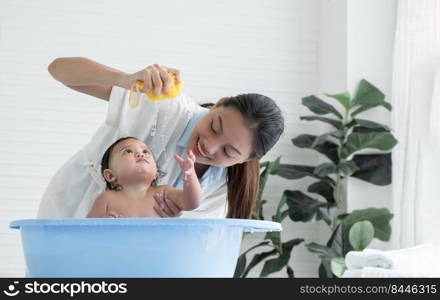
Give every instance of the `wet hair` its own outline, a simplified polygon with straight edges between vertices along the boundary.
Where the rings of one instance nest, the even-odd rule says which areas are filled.
[[[280,109],[272,99],[263,95],[257,94],[242,94],[237,96],[227,98],[217,104],[221,107],[232,107],[238,110],[243,117],[248,127],[252,131],[253,139],[253,150],[248,161],[228,167],[227,176],[228,211],[227,218],[251,218],[258,194],[260,174],[260,164],[259,159],[263,156],[276,144],[284,130],[284,119]],[[201,106],[209,107],[209,104]]]
[[[106,182],[106,189],[109,190],[118,190],[120,186],[116,184],[116,185],[106,180],[104,174],[104,170],[109,169],[110,156],[111,156],[112,151],[116,145],[123,141],[130,139],[134,139],[140,141],[140,140],[134,137],[124,137],[117,140],[107,149],[102,158],[101,163],[101,173],[104,178]],[[157,166],[158,173],[156,179],[152,182],[151,186],[157,186],[159,179],[164,176],[164,174]],[[154,160],[156,161],[155,157],[153,156]]]

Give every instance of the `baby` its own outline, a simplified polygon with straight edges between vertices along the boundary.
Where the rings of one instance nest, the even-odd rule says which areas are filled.
[[[108,148],[102,159],[102,173],[107,183],[107,190],[97,197],[90,211],[87,216],[89,218],[99,218],[112,217],[116,218],[125,217],[160,217],[154,209],[155,201],[153,197],[154,193],[168,193],[169,197],[175,200],[177,206],[182,210],[192,210],[198,207],[201,201],[201,188],[194,167],[195,158],[194,154],[190,151],[187,158],[183,159],[176,154],[174,157],[179,164],[184,174],[184,186],[183,190],[176,189],[169,185],[157,185],[158,178],[160,173],[150,150],[142,141],[132,137],[126,137],[120,139]]]

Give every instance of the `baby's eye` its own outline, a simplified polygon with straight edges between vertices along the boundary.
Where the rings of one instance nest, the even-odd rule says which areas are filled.
[[[125,149],[124,151],[124,155],[126,153],[131,154],[132,152],[133,151],[129,149]]]
[[[144,149],[143,152],[145,154],[149,154],[150,152],[146,149]]]

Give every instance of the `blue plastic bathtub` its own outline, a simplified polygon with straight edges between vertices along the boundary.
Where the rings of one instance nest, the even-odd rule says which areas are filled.
[[[90,219],[32,219],[11,221],[10,227],[21,230],[22,245],[29,277],[232,277],[239,254],[243,233],[252,232],[281,231],[281,225],[275,222],[237,219],[152,218],[123,218],[119,219],[106,218]]]

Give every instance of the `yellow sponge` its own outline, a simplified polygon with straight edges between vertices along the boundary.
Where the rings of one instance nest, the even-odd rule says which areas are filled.
[[[164,99],[177,97],[180,93],[183,86],[183,82],[178,82],[180,83],[176,84],[176,79],[174,74],[172,73],[168,73],[169,76],[171,80],[169,92],[166,94],[161,94],[155,95],[151,92],[147,92],[146,95],[150,100],[155,101],[160,101]],[[135,108],[139,105],[140,101],[140,90],[144,88],[144,83],[141,81],[137,81],[135,85],[135,86],[137,93],[137,103],[133,104],[132,101],[132,96],[133,86],[130,90],[129,103],[131,107]]]

